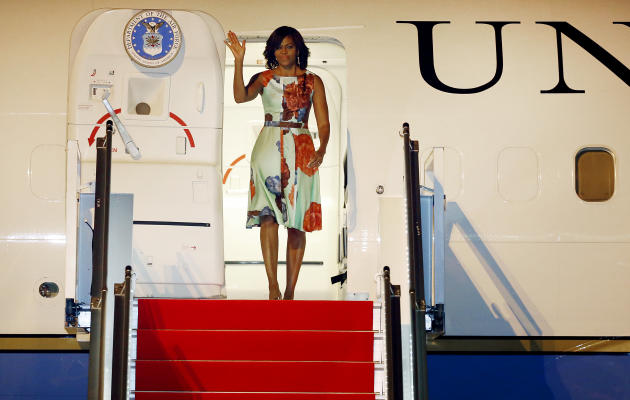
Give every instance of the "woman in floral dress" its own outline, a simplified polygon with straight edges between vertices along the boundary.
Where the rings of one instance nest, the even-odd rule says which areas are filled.
[[[305,232],[321,230],[322,218],[318,168],[321,164],[326,151],[330,131],[327,106],[323,82],[319,77],[306,69],[309,52],[300,33],[293,28],[284,26],[275,30],[267,40],[264,55],[267,61],[267,70],[253,76],[246,86],[243,79],[243,62],[245,51],[245,39],[241,44],[234,33],[229,31],[226,44],[235,57],[234,96],[236,103],[251,101],[261,94],[265,115],[265,122],[252,151],[247,220],[247,228],[260,227],[260,240],[269,286],[269,299],[278,299],[282,297],[277,280],[278,246],[278,225],[283,225],[288,229],[287,250],[287,281],[283,299],[293,299],[306,244]],[[308,118],[312,106],[314,110],[320,139],[320,147],[316,151],[308,127]]]

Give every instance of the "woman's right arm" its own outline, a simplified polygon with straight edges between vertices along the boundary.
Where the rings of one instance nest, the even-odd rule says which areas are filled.
[[[231,31],[228,32],[228,38],[224,41],[233,54],[235,60],[234,77],[233,90],[235,102],[239,103],[246,102],[255,99],[258,94],[262,89],[262,84],[258,78],[258,74],[254,76],[247,86],[244,85],[243,74],[243,63],[245,51],[245,39],[241,44],[238,40],[237,36]]]

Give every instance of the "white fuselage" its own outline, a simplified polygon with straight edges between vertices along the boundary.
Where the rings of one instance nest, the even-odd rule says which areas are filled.
[[[95,10],[87,3],[0,5],[7,32],[13,32],[4,45],[0,122],[5,138],[1,149],[3,223],[0,227],[2,299],[0,334],[60,334],[64,331],[64,297],[75,290],[66,272],[77,246],[73,239],[72,194],[90,190],[94,152],[87,139],[105,110],[91,95],[90,84],[99,94],[109,78],[115,87],[109,99],[145,157],[136,163],[119,147],[114,157],[113,192],[134,193],[134,220],[208,222],[217,228],[212,247],[199,239],[196,231],[177,233],[175,242],[167,228],[134,227],[134,263],[150,296],[162,290],[151,286],[169,280],[189,291],[161,293],[174,295],[264,297],[265,277],[261,264],[222,264],[226,261],[259,262],[257,231],[244,231],[248,160],[261,117],[259,100],[236,106],[231,98],[232,63],[221,46],[223,30],[249,38],[245,81],[261,68],[262,39],[280,24],[299,28],[314,50],[309,68],[325,80],[333,130],[322,174],[326,231],[308,237],[306,259],[295,297],[335,299],[358,293],[376,296],[375,276],[386,264],[392,268],[392,281],[407,288],[405,185],[401,125],[409,121],[412,137],[420,142],[420,177],[426,187],[442,186],[446,196],[444,249],[446,334],[472,336],[628,336],[630,323],[624,316],[630,301],[626,283],[630,277],[630,165],[630,138],[627,134],[629,101],[630,27],[617,22],[630,21],[630,3],[575,1],[439,2],[423,1],[324,3],[315,7],[289,6],[284,2],[213,2],[202,5],[176,0],[168,4],[183,30],[184,51],[163,69],[138,69],[123,51],[124,19],[140,10]],[[576,192],[576,157],[585,149],[605,150],[612,156],[614,192],[606,201],[584,201]],[[154,118],[134,114],[132,105],[146,95],[156,99]],[[57,282],[61,294],[45,300],[37,290],[42,282]],[[330,277],[348,269],[348,280],[343,289],[330,283]],[[81,157],[73,166],[67,151],[74,140]],[[190,148],[190,139],[171,111],[187,123],[196,146]],[[347,227],[347,254],[342,254],[339,235]],[[99,65],[105,75],[92,81],[90,65]],[[578,94],[558,89],[561,80]],[[494,42],[498,32],[501,39],[500,57]],[[118,16],[99,26],[105,16]],[[91,37],[90,50],[81,43]]]

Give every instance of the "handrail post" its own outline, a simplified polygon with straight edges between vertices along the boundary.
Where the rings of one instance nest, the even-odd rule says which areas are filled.
[[[129,352],[129,331],[131,299],[131,288],[132,266],[127,266],[125,270],[125,281],[121,284],[115,284],[114,336],[113,345],[112,376],[112,400],[127,400]]]
[[[417,141],[410,140],[409,123],[404,123],[403,128],[407,213],[410,288],[409,289],[411,312],[412,349],[412,361],[414,396],[414,400],[428,400],[428,379],[427,372],[425,318],[426,310],[424,287],[424,271],[422,255],[422,235],[419,198],[418,159],[419,146]]]
[[[88,400],[104,400],[105,383],[104,378],[105,365],[106,327],[107,276],[108,248],[109,214],[111,171],[111,145],[113,129],[112,121],[108,120],[106,126],[106,136],[97,138],[97,147],[95,201],[93,244],[93,251],[92,258],[93,264],[91,294],[90,354],[88,372]]]
[[[392,331],[391,289],[390,270],[388,266],[383,267],[383,284],[384,286],[383,291],[384,313],[385,324],[386,360],[387,394],[387,400],[394,400],[394,375],[393,354]]]
[[[402,371],[402,357],[400,319],[400,286],[391,284],[390,268],[386,265],[383,269],[383,295],[385,336],[387,394],[387,400],[403,400]]]

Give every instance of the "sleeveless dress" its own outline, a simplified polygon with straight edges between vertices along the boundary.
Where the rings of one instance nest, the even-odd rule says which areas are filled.
[[[313,97],[314,75],[307,70],[305,74],[295,77],[286,77],[274,75],[273,71],[267,70],[261,73],[263,85],[262,98],[265,115],[265,122],[252,151],[246,228],[260,226],[260,217],[265,216],[272,216],[278,224],[306,232],[321,230],[322,224],[319,176],[318,168],[311,168],[307,166],[315,151],[313,141],[308,128],[308,119]]]

